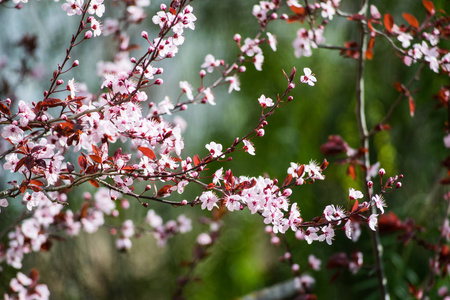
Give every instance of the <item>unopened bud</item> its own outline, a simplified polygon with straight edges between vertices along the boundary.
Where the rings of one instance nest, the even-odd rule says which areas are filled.
[[[160,7],[161,10],[165,11],[167,8],[168,7],[164,4],[161,4]]]
[[[289,102],[293,100],[293,96],[288,96],[287,102],[288,101]]]
[[[401,188],[402,187],[402,183],[401,182],[397,182],[396,184],[396,188]]]
[[[373,186],[373,182],[372,181],[368,181],[367,184],[368,188],[372,188]]]
[[[288,15],[284,13],[283,13],[280,18],[280,19],[285,20],[289,19],[288,18]]]
[[[293,272],[296,273],[299,271],[300,267],[298,264],[293,264],[292,267],[291,266]]]
[[[141,35],[144,39],[148,39],[148,33],[146,31],[142,31],[141,34]]]
[[[56,84],[59,85],[63,84],[65,82],[61,79],[60,79],[56,81]]]
[[[85,39],[88,39],[92,38],[93,33],[91,32],[93,31],[86,31],[85,34]]]
[[[206,71],[205,70],[201,70],[199,73],[200,77],[203,78],[206,76]]]
[[[241,35],[239,34],[235,34],[233,38],[235,42],[236,41],[238,44],[241,40]]]
[[[187,205],[188,204],[187,200],[182,200],[180,204],[183,206]]]
[[[142,203],[142,205],[146,208],[150,205],[147,203]]]
[[[277,13],[273,13],[270,15],[270,19],[274,20],[278,18],[278,17]]]
[[[379,170],[379,174],[381,177],[385,175],[386,174],[386,170],[385,172],[384,168],[382,168]]]
[[[155,84],[158,85],[162,85],[163,84],[163,80],[159,78],[155,80]]]
[[[288,89],[294,89],[295,88],[295,84],[291,82],[290,84],[289,82]]]
[[[240,68],[239,66],[239,73],[244,73],[246,71],[246,67],[245,66],[241,66]]]
[[[286,252],[284,255],[285,260],[286,259],[290,259],[291,257],[291,253],[290,252]]]
[[[75,60],[72,65],[72,67],[77,67],[79,65],[79,61],[77,60]]]

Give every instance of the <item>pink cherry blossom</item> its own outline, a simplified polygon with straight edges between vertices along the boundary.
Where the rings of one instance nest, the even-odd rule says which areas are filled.
[[[306,83],[311,86],[314,86],[317,81],[316,78],[312,72],[309,68],[304,68],[303,71],[304,71],[304,75],[301,76],[301,81],[302,83]]]
[[[264,96],[266,95],[261,95],[259,99],[258,100],[261,106],[261,107],[265,108],[266,107],[270,107],[274,106],[274,103],[272,99],[268,97]]]
[[[251,155],[255,155],[255,149],[252,143],[249,141],[245,139],[243,141],[244,145],[243,149]]]
[[[377,218],[378,214],[371,214],[369,218],[368,219],[368,223],[371,230],[376,231],[376,227],[377,227],[378,220]]]
[[[205,146],[209,151],[212,156],[212,157],[217,158],[215,157],[219,157],[222,155],[222,151],[223,147],[222,145],[214,142],[211,142]]]

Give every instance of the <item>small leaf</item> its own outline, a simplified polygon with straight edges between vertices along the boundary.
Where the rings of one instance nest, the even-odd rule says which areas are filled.
[[[409,105],[410,113],[411,117],[414,117],[415,109],[415,103],[413,98],[411,97],[413,96],[409,96]]]
[[[412,15],[407,13],[403,13],[402,15],[405,20],[413,27],[416,29],[419,29],[419,23],[417,19]]]
[[[28,183],[31,184],[38,186],[42,186],[45,184],[39,180],[32,180]]]
[[[374,37],[371,37],[369,41],[367,49],[365,54],[367,59],[372,60],[373,56],[373,52],[374,44],[375,40]]]
[[[196,153],[193,158],[194,166],[198,166],[201,162],[200,158]]]
[[[152,160],[155,160],[156,158],[156,156],[154,152],[149,148],[140,146],[139,148],[138,146],[138,150],[140,151],[146,156]]]
[[[388,13],[387,12],[384,16],[384,24],[388,32],[391,33],[394,24],[394,20],[392,16],[393,15],[391,15]]]
[[[89,156],[93,161],[97,163],[102,164],[102,162],[103,162],[101,157],[96,155],[89,155]]]
[[[2,113],[7,115],[11,115],[11,113],[9,107],[8,107],[2,103],[0,103],[0,112],[2,112]]]
[[[347,175],[351,177],[354,180],[356,180],[356,172],[355,167],[352,163],[351,166],[350,164],[347,170]]]
[[[167,196],[171,193],[170,189],[173,187],[170,185],[166,185],[164,186],[160,189],[158,190],[157,195],[159,197],[163,196]]]
[[[434,15],[435,13],[435,8],[433,2],[428,0],[423,0],[422,2],[424,6],[427,10],[430,15]]]
[[[291,11],[295,13],[295,14],[302,15],[306,13],[306,11],[304,7],[300,7],[292,5],[288,7],[292,10]]]
[[[353,212],[357,211],[359,205],[358,200],[355,199],[355,202],[352,208],[351,212]]]
[[[87,166],[87,161],[85,156],[81,155],[80,155],[78,159],[79,166],[80,166],[82,170],[85,170]]]
[[[98,188],[99,186],[98,182],[95,180],[89,180],[89,181],[93,186]]]
[[[293,178],[291,174],[288,174],[286,177],[282,186],[284,187],[289,185],[291,182]]]

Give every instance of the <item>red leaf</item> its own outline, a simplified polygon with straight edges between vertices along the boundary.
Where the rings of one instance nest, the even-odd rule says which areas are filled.
[[[78,159],[79,166],[80,166],[82,170],[85,170],[87,166],[87,161],[85,156],[81,155],[80,155]]]
[[[160,189],[158,190],[157,195],[158,197],[165,196],[170,194],[170,188],[172,188],[172,186],[170,185],[166,185],[164,186]]]
[[[93,186],[98,188],[99,186],[98,182],[95,180],[89,180],[89,181]]]
[[[424,0],[422,2],[424,6],[427,10],[430,15],[434,15],[435,13],[435,9],[434,5],[432,1]]]
[[[90,205],[89,206],[89,202],[85,201],[87,202],[84,202],[80,211],[80,218],[86,218],[88,210]]]
[[[200,158],[196,153],[193,158],[194,166],[198,166],[201,162]]]
[[[283,185],[283,187],[288,186],[291,182],[293,178],[291,174],[288,174],[285,179]]]
[[[142,146],[138,147],[139,152],[140,151],[146,156],[152,160],[155,160],[156,158],[155,154],[151,149],[146,147],[140,147]]]
[[[7,115],[11,115],[11,113],[9,107],[8,107],[2,103],[0,103],[0,112],[2,112],[2,113]]]
[[[92,149],[93,149],[95,155],[100,156],[101,156],[101,152],[100,148],[95,145],[92,145]]]
[[[290,8],[292,11],[293,12],[296,14],[302,15],[306,13],[306,11],[304,7],[300,7],[292,5],[291,4]]]
[[[102,164],[103,161],[101,157],[97,155],[89,155],[89,156],[93,161],[97,163]]]
[[[392,16],[393,15],[391,15],[388,13],[387,12],[384,16],[384,24],[389,33],[391,33],[394,24],[394,20]]]
[[[214,183],[210,183],[207,185],[207,189],[212,189],[216,186],[215,185]]]
[[[355,14],[346,18],[351,21],[356,21],[365,20],[367,19],[364,15],[358,14],[357,13]]]
[[[369,41],[367,49],[365,54],[367,58],[367,59],[372,60],[373,56],[373,51],[375,39],[373,38],[375,37],[371,37],[371,39]]]
[[[356,180],[356,173],[355,166],[351,164],[351,166],[350,164],[347,170],[347,175],[351,177],[354,180]]]
[[[395,81],[394,86],[397,90],[399,92],[404,92],[405,90],[404,86],[400,82],[396,82]]]
[[[54,107],[59,106],[64,104],[65,103],[61,100],[56,98],[48,98],[44,100],[41,105],[43,106],[50,107]]]
[[[42,186],[45,184],[39,180],[32,180],[28,183],[38,186]]]
[[[413,27],[416,29],[419,29],[419,23],[417,19],[412,15],[407,13],[403,13],[402,15],[405,20]]]
[[[352,208],[351,212],[355,212],[358,208],[359,205],[358,200],[355,199],[355,202]]]
[[[413,96],[409,96],[409,103],[410,113],[411,117],[414,117],[415,107],[415,103],[412,97]]]

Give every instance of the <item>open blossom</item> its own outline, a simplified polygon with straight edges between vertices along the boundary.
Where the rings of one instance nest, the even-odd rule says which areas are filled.
[[[220,200],[219,199],[212,191],[206,191],[208,192],[204,192],[199,198],[199,201],[202,203],[201,208],[204,209],[202,210],[207,209],[211,211],[214,207],[218,207],[216,203]]]
[[[376,206],[381,212],[383,215],[384,211],[384,207],[386,207],[385,201],[382,196],[381,196],[377,194],[376,195],[372,197],[372,202],[373,200]]]
[[[311,86],[314,86],[317,81],[317,80],[311,70],[312,69],[306,68],[304,68],[303,71],[304,71],[304,75],[301,76],[301,81],[302,83],[306,83]]]
[[[272,35],[272,34],[267,32],[268,42],[273,51],[276,51],[277,50],[276,45],[277,47],[277,41],[276,36]]]
[[[220,65],[220,60],[216,60],[213,55],[209,54],[205,57],[205,61],[201,66],[201,68],[206,68],[206,70],[208,73],[212,73],[215,67],[221,66]]]
[[[179,85],[181,89],[182,89],[185,94],[186,92],[186,96],[189,100],[193,100],[194,99],[192,91],[193,91],[193,89],[191,85],[186,81],[180,81]]]
[[[331,245],[332,243],[333,237],[334,239],[335,234],[334,230],[331,224],[327,224],[329,225],[322,227],[321,231],[322,229],[323,234],[318,237],[318,240],[321,241],[326,241],[328,245]]]
[[[84,4],[84,0],[67,0],[67,3],[62,4],[62,9],[67,12],[68,15],[71,16],[76,15],[74,14],[81,15],[82,13],[82,8]]]
[[[209,151],[213,158],[218,157],[222,155],[222,151],[223,147],[221,144],[218,144],[214,142],[211,142],[205,146]]]
[[[243,140],[244,146],[244,150],[250,154],[251,155],[255,155],[255,149],[252,143],[249,141],[245,139]]]
[[[352,188],[350,188],[349,191],[349,197],[352,201],[353,200],[359,199],[364,197],[363,193],[360,191],[356,190]]]
[[[273,100],[271,98],[264,96],[266,95],[261,95],[259,99],[258,100],[261,106],[261,107],[265,108],[266,107],[272,107],[274,104]]]
[[[233,90],[240,91],[240,84],[239,79],[235,73],[233,76],[229,76],[225,78],[225,81],[230,83],[229,90],[228,88],[228,93],[231,93]]]
[[[371,230],[376,231],[376,227],[377,227],[378,220],[377,218],[378,214],[371,214],[368,220],[368,223]]]
[[[315,240],[319,239],[318,238],[317,231],[318,233],[319,229],[314,227],[308,227],[306,231],[304,233],[304,239],[310,244]]]
[[[335,15],[336,11],[331,1],[327,1],[326,3],[320,3],[322,10],[321,14],[323,18],[327,18],[331,20],[332,20],[334,15]]]

